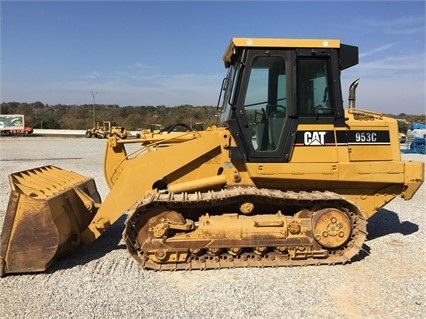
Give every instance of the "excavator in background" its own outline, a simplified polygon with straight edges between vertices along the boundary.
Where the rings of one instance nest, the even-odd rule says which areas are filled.
[[[106,144],[104,163],[105,180],[111,191],[102,203],[93,179],[50,165],[14,173],[9,176],[11,192],[1,237],[1,275],[44,271],[58,258],[83,244],[89,244],[98,238],[123,215],[127,214],[122,238],[129,252],[143,268],[159,270],[202,269],[241,267],[264,267],[345,264],[360,252],[367,237],[367,220],[397,196],[410,201],[424,181],[424,164],[420,162],[402,161],[396,120],[375,112],[358,109],[355,104],[356,79],[349,89],[349,105],[344,109],[340,77],[341,71],[358,64],[358,48],[333,39],[295,39],[233,38],[225,51],[223,62],[228,71],[223,81],[218,104],[220,123],[201,131],[192,130],[153,141],[146,138],[126,140],[111,135]],[[141,143],[139,151],[127,152],[127,143]]]

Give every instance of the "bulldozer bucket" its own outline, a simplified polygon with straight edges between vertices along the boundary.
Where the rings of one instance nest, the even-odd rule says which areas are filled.
[[[45,270],[51,265],[53,261],[80,245],[80,234],[88,225],[97,211],[101,201],[94,180],[73,172],[51,166],[45,166],[11,174],[9,177],[11,192],[1,235],[0,254],[0,276],[10,273],[21,273],[40,272]]]

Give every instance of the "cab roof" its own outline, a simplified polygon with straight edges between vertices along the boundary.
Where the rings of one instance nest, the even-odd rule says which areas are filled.
[[[292,39],[270,38],[232,38],[230,43],[227,48],[223,57],[223,61],[225,65],[229,63],[233,54],[235,48],[240,47],[252,47],[275,48],[340,48],[340,40],[332,39]]]

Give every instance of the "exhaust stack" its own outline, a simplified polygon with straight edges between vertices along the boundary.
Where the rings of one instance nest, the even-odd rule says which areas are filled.
[[[348,97],[349,103],[348,108],[351,109],[351,108],[355,108],[356,93],[356,89],[359,83],[360,79],[356,79],[350,86],[349,91],[349,99]]]

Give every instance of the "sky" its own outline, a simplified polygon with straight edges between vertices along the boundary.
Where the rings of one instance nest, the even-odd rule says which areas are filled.
[[[350,83],[360,77],[357,93],[357,107],[372,111],[395,114],[425,114],[426,75],[425,22],[425,0],[411,1],[18,1],[1,1],[1,102],[40,102],[51,105],[60,104],[92,104],[94,99],[96,104],[116,104],[120,106],[162,105],[173,106],[186,104],[199,106],[217,104],[222,79],[227,74],[221,58],[232,37],[303,38],[338,39],[343,43],[358,46],[360,55],[359,64],[342,72],[342,87],[345,107]]]

